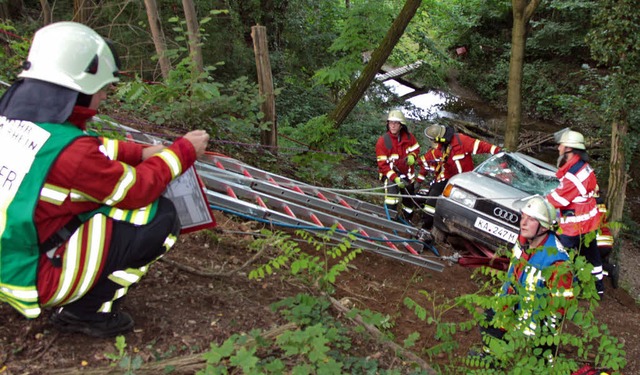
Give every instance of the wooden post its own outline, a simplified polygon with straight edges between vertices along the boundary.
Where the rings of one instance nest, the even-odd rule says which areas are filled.
[[[276,147],[277,145],[277,126],[275,112],[275,99],[273,87],[273,83],[269,57],[266,30],[264,26],[257,25],[252,27],[251,33],[253,40],[259,88],[259,92],[264,101],[261,106],[264,117],[263,121],[271,123],[271,129],[261,131],[261,145],[273,147],[272,152],[277,153]]]

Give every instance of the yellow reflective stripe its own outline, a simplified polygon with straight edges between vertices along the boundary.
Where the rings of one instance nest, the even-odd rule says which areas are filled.
[[[418,145],[420,144],[416,142],[416,143],[408,148],[407,149],[407,153],[410,153],[416,150],[421,146]]]
[[[45,183],[40,193],[40,200],[60,206],[66,199],[70,192],[70,190],[56,186],[51,184]]]
[[[26,302],[38,302],[38,295],[37,291],[35,287],[26,287],[4,284],[0,285],[0,292],[7,295],[11,296],[16,299]]]
[[[125,197],[127,192],[136,181],[136,172],[134,168],[128,165],[121,163],[124,168],[124,172],[120,179],[119,183],[115,187],[113,193],[109,196],[105,198],[104,203],[107,205],[113,205],[118,202],[119,202]]]
[[[159,153],[153,156],[159,156],[166,163],[169,168],[171,172],[172,178],[173,179],[182,173],[182,166],[180,160],[177,156],[172,150],[168,149],[164,149]]]
[[[111,274],[110,274],[108,278],[119,285],[127,287],[139,281],[146,272],[140,269],[130,268],[126,270],[121,270],[115,271]]]
[[[0,287],[0,302],[5,302],[7,303],[28,318],[36,318],[41,314],[41,310],[38,304],[37,292],[34,287],[30,288],[26,288],[14,286],[11,287],[6,285]],[[32,296],[35,295],[35,298]]]
[[[108,158],[112,160],[116,160],[118,153],[118,149],[119,141],[111,139],[106,138],[102,138],[103,146],[103,150],[101,150]]]
[[[435,213],[435,207],[425,204],[423,208],[423,211],[431,214]]]
[[[102,313],[110,313],[112,309],[113,303],[113,301],[107,301],[101,305],[97,312]]]
[[[79,227],[66,244],[63,260],[62,271],[58,288],[50,301],[46,303],[46,306],[55,306],[72,302],[79,299],[86,294],[98,275],[99,269],[104,256],[104,247],[106,223],[107,217],[101,214],[96,214],[89,220]],[[83,249],[82,245],[85,240],[82,229],[88,226],[87,248]],[[84,266],[80,275],[78,273],[80,269],[80,260],[83,250],[86,254]],[[78,280],[77,286],[74,289],[73,285],[75,285]]]
[[[175,235],[171,234],[169,235],[168,235],[163,244],[164,247],[168,250],[173,247],[176,242],[178,237]]]
[[[140,209],[132,210],[132,217],[130,221],[132,223],[138,225],[143,225],[148,223],[149,221],[149,216],[151,212],[151,210],[152,204],[149,205]]]
[[[127,211],[122,209],[120,209],[113,207],[109,212],[109,217],[119,221],[124,221],[126,217],[127,213]]]
[[[82,239],[79,234],[81,231],[82,225],[70,238],[67,243],[64,255],[61,275],[58,287],[55,293],[51,299],[46,305],[49,306],[55,306],[66,300],[70,294],[73,283],[75,279],[76,270],[79,268],[79,256],[82,244]]]
[[[490,153],[492,154],[496,154],[495,153],[497,149],[497,146],[493,145],[492,145],[490,149]]]
[[[376,161],[386,161],[388,159],[386,155],[378,155],[376,159],[378,160]]]
[[[106,216],[100,214],[96,214],[84,225],[89,225],[89,237],[87,241],[88,245],[86,251],[87,251],[85,265],[80,281],[78,289],[73,294],[81,296],[87,292],[98,275],[98,273],[104,254],[104,244],[106,225],[107,221]]]
[[[94,198],[89,197],[83,194],[82,193],[72,189],[70,193],[70,200],[73,202],[93,202],[100,203],[100,201]]]

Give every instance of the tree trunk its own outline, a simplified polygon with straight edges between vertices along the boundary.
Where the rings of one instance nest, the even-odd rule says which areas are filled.
[[[200,43],[201,43],[200,39],[199,24],[195,7],[193,0],[182,0],[188,33],[190,55],[195,65],[196,73],[203,73],[203,64],[202,53]]]
[[[261,105],[261,110],[264,114],[263,121],[271,124],[271,128],[266,130],[262,130],[261,135],[261,144],[265,146],[273,147],[272,151],[276,151],[277,141],[277,126],[275,112],[275,99],[273,87],[272,73],[270,65],[269,52],[267,40],[266,27],[257,25],[252,27],[251,32],[254,44],[254,49],[259,87],[259,92],[264,101]]]
[[[168,58],[166,55],[166,44],[160,21],[156,0],[144,0],[150,27],[154,43],[159,60],[162,77],[166,80],[171,69],[171,66]]]
[[[526,31],[528,23],[535,10],[539,4],[540,0],[512,0],[513,25],[512,30],[512,41],[509,73],[507,106],[508,106],[504,148],[514,151],[518,149],[518,139],[520,130],[522,110],[521,94],[522,86],[524,57],[526,42]]]
[[[372,54],[371,58],[363,70],[362,73],[352,85],[346,94],[340,101],[335,109],[328,115],[328,119],[333,123],[334,128],[339,128],[342,123],[350,113],[364,94],[366,90],[389,56],[415,14],[421,4],[422,0],[407,0],[403,8],[398,16],[394,21],[381,43]]]
[[[52,10],[48,2],[48,0],[40,0],[41,8],[42,8],[43,20],[43,27],[52,23]]]
[[[91,12],[89,6],[90,0],[74,0],[74,13],[72,19],[73,21],[78,23],[87,24],[90,17]]]
[[[612,124],[611,137],[611,150],[609,180],[608,189],[606,199],[607,199],[608,219],[609,222],[620,222],[622,218],[626,196],[626,189],[628,182],[628,177],[626,169],[627,163],[624,144],[625,140],[628,135],[629,124],[625,121],[619,121]],[[615,239],[619,238],[619,234],[620,228],[615,227],[610,229]]]

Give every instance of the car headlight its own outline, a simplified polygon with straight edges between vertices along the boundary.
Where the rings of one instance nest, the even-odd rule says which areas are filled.
[[[466,191],[462,189],[452,186],[449,190],[448,198],[449,198],[470,208],[473,208],[476,202],[477,196]]]

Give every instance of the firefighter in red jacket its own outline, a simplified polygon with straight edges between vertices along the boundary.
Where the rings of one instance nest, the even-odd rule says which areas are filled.
[[[44,308],[55,308],[50,319],[55,328],[69,332],[78,332],[97,337],[109,337],[130,331],[135,323],[130,315],[118,308],[131,286],[140,280],[153,262],[163,255],[176,241],[180,228],[176,210],[171,201],[161,196],[168,184],[193,165],[197,157],[204,153],[210,136],[203,130],[191,131],[168,147],[152,146],[144,149],[141,145],[94,136],[85,130],[86,122],[95,115],[110,86],[118,81],[118,58],[110,44],[88,26],[72,22],[58,22],[36,31],[23,72],[0,99],[0,138],[2,175],[11,177],[0,188],[0,301],[8,303],[28,318],[37,318]]]
[[[596,239],[597,232],[602,222],[602,212],[598,209],[595,196],[597,192],[597,182],[594,170],[588,163],[589,158],[585,150],[584,137],[580,132],[568,130],[563,132],[558,142],[559,146],[558,170],[556,175],[560,181],[559,186],[547,196],[548,201],[555,207],[560,210],[560,239],[565,248],[578,250],[593,266],[592,273],[596,280],[596,288],[599,294],[604,294],[603,273],[603,265]]]
[[[387,120],[386,133],[379,138],[376,144],[376,157],[379,173],[379,178],[384,182],[385,196],[385,206],[392,210],[396,210],[400,202],[400,195],[407,195],[402,200],[402,210],[397,213],[407,220],[411,220],[414,211],[415,205],[411,197],[413,193],[413,184],[415,180],[415,163],[420,153],[420,146],[414,135],[408,131],[405,115],[399,110],[390,110]]]
[[[421,168],[417,178],[417,188],[425,181],[427,174],[433,174],[433,179],[429,188],[428,197],[436,197],[441,195],[449,179],[456,174],[471,171],[474,167],[472,156],[478,154],[495,154],[501,151],[501,147],[455,132],[452,127],[436,124],[425,128],[425,135],[432,142],[432,146],[420,159]],[[423,228],[428,229],[432,228],[437,199],[427,199],[424,206]]]

